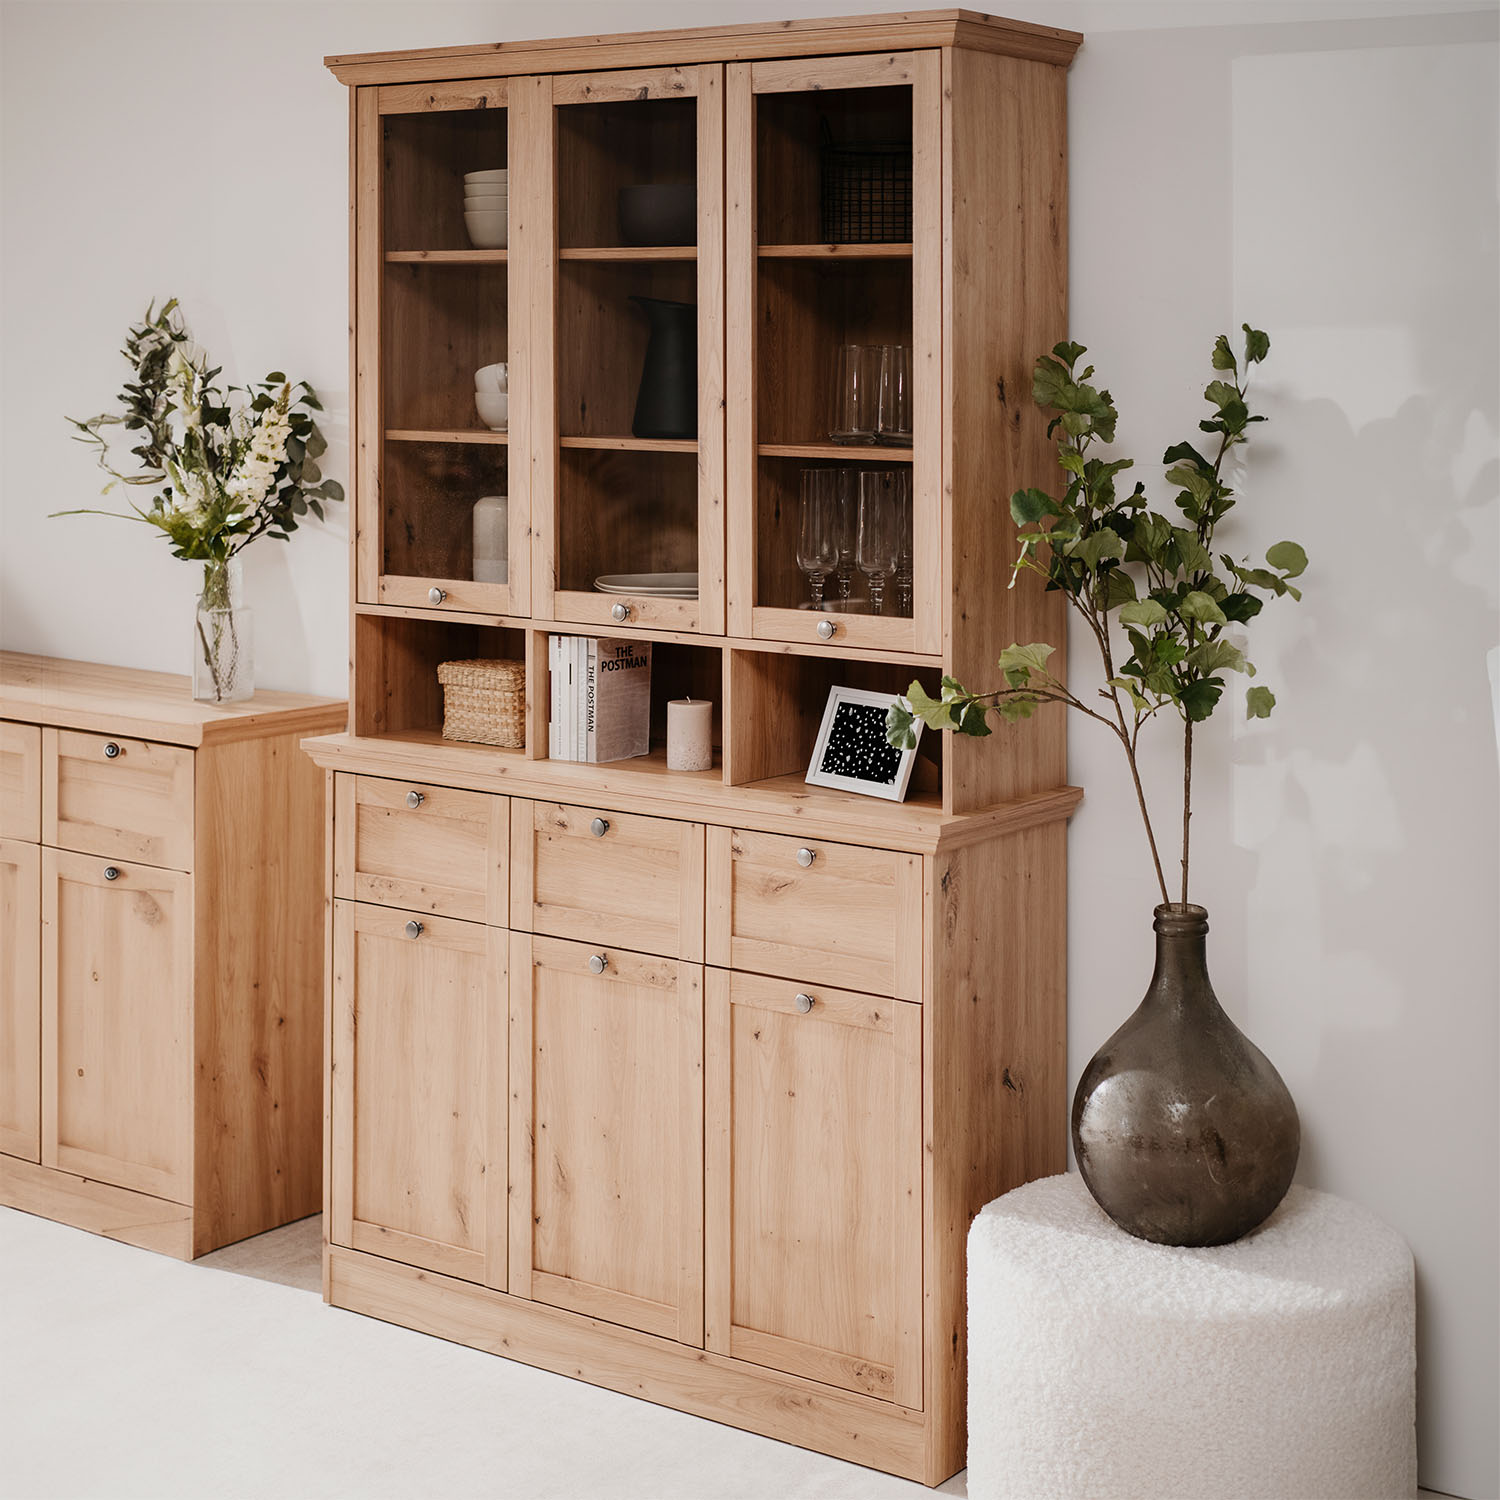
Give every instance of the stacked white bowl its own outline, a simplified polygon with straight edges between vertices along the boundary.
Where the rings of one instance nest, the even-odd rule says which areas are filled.
[[[508,243],[508,169],[496,169],[466,173],[465,179],[464,219],[471,243],[475,249],[505,248]]]
[[[475,372],[476,408],[485,425],[495,431],[508,431],[508,366],[505,362],[484,366]]]

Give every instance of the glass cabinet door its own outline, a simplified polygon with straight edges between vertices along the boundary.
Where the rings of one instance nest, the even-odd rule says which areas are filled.
[[[941,115],[939,54],[924,52],[733,64],[726,70],[729,630],[733,636],[936,654],[942,647],[939,594],[943,517],[941,489]]]
[[[511,447],[525,453],[525,339],[510,339],[514,267],[512,230],[529,184],[523,160],[510,172],[518,121],[508,98],[525,79],[359,89],[356,103],[357,313],[355,438],[360,528],[356,584],[359,602],[524,615],[529,603],[528,516],[525,464],[510,465]]]
[[[553,128],[541,137],[548,160],[538,168],[553,186],[550,232],[538,233],[533,304],[552,324],[535,337],[533,468],[538,555],[534,571],[536,614],[578,624],[646,626],[723,633],[723,68],[706,65],[590,75],[560,75],[548,80]]]

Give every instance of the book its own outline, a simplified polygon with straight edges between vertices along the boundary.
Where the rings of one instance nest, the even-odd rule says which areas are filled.
[[[582,758],[596,764],[648,754],[650,748],[651,642],[606,638],[588,640],[585,679],[585,746]]]

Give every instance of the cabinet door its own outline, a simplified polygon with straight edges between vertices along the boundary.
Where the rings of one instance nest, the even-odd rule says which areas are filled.
[[[193,919],[191,878],[181,873],[44,847],[42,859],[42,1164],[185,1204],[192,1203],[192,1113]]]
[[[918,1409],[922,1405],[921,1082],[921,1009],[913,1004],[709,969],[707,1002],[706,1251],[708,1349]]]
[[[728,614],[729,634],[821,646],[913,651],[935,656],[942,650],[941,548],[948,529],[943,514],[941,62],[936,49],[916,52],[734,63],[726,69],[726,228]],[[850,521],[823,589],[823,609],[810,608],[814,589],[800,568],[800,506],[805,470],[838,469],[839,509]],[[899,508],[896,567],[868,572],[855,563],[858,474],[871,472],[870,495]],[[848,422],[834,419],[839,350],[847,345],[876,349],[854,389],[868,380],[873,399]],[[907,402],[880,403],[880,348],[907,351]]]
[[[535,615],[607,629],[618,623],[718,634],[724,631],[723,67],[706,64],[544,78],[549,128],[534,139],[537,163],[553,194],[533,258],[537,326],[533,373],[534,511],[538,534],[534,577]],[[608,593],[595,588],[604,576],[614,580]]]
[[[335,914],[333,1079],[332,1242],[464,1279],[504,1287],[506,1246],[505,1107],[506,934],[479,924],[339,900]]]
[[[702,968],[693,964],[529,935],[512,934],[512,1181],[517,1210],[511,1219],[511,1293],[694,1345],[702,1345]]]
[[[36,842],[40,840],[41,758],[41,731],[39,726],[3,720],[0,724],[0,837]]]
[[[529,611],[526,319],[518,246],[535,191],[528,155],[519,148],[527,80],[513,78],[373,87],[357,91],[355,114],[356,401],[353,446],[357,515],[356,592],[360,603],[525,616]],[[475,505],[484,497],[491,520],[476,536]],[[504,395],[495,381],[497,364],[509,365]],[[483,413],[475,396],[482,382],[488,389]],[[506,497],[504,522],[493,505],[495,497]]]
[[[0,1151],[35,1162],[40,1158],[40,847],[35,844],[0,838]]]

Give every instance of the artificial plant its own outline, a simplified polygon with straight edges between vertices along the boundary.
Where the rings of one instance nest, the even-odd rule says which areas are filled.
[[[887,734],[893,746],[912,746],[917,716],[934,729],[989,736],[991,712],[1010,722],[1030,717],[1039,703],[1060,703],[1100,722],[1118,738],[1129,766],[1163,903],[1172,904],[1137,760],[1141,730],[1164,710],[1175,712],[1183,731],[1181,905],[1188,903],[1194,727],[1215,712],[1229,671],[1255,677],[1255,667],[1228,633],[1258,616],[1266,596],[1302,597],[1291,580],[1304,573],[1308,560],[1301,545],[1281,540],[1267,551],[1263,568],[1215,552],[1217,528],[1237,502],[1226,477],[1226,460],[1263,418],[1248,406],[1249,371],[1269,353],[1268,336],[1244,324],[1243,370],[1224,334],[1212,347],[1214,378],[1203,392],[1214,412],[1198,426],[1217,440],[1211,458],[1187,441],[1164,452],[1165,479],[1176,488],[1177,519],[1150,509],[1142,482],[1121,498],[1115,480],[1134,460],[1091,456],[1091,448],[1113,444],[1118,414],[1110,393],[1091,384],[1094,366],[1076,369],[1085,347],[1061,342],[1035,363],[1033,396],[1039,406],[1054,413],[1047,435],[1058,435],[1058,461],[1068,480],[1060,498],[1035,487],[1014,492],[1009,503],[1021,547],[1010,572],[1012,588],[1023,569],[1041,575],[1048,591],[1060,591],[1096,641],[1105,677],[1094,707],[1048,670],[1051,644],[1009,645],[998,659],[1005,686],[976,693],[946,675],[935,699],[916,682],[888,714]],[[1246,692],[1247,717],[1268,717],[1276,701],[1269,688],[1256,684]]]

